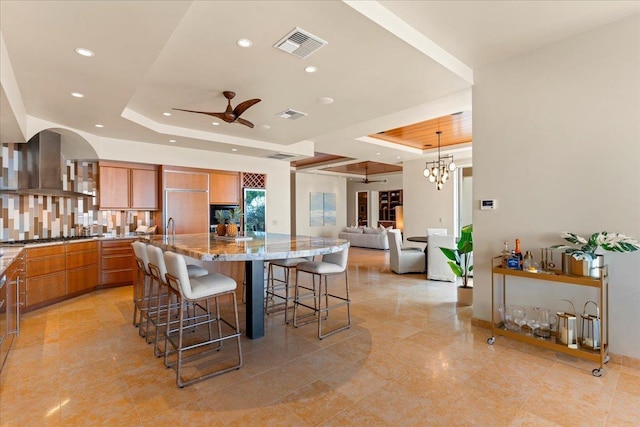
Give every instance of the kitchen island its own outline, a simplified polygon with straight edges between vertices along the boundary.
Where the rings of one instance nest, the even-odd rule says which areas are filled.
[[[234,239],[220,238],[214,233],[185,234],[173,235],[155,235],[146,237],[149,243],[166,250],[171,251],[206,262],[227,261],[245,261],[245,277],[247,297],[246,316],[246,335],[253,340],[264,336],[264,262],[277,259],[313,256],[339,252],[349,247],[349,241],[341,239],[302,236],[294,236],[282,234],[259,232],[251,232],[244,238]]]

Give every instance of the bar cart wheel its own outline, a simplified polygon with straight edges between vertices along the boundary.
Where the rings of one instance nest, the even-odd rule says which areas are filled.
[[[604,357],[603,363],[606,364],[609,362],[610,358],[608,354]]]
[[[487,339],[487,344],[492,345],[495,343],[495,337],[493,336]]]
[[[601,368],[596,368],[592,370],[592,375],[596,377],[601,377],[603,373],[603,369]]]

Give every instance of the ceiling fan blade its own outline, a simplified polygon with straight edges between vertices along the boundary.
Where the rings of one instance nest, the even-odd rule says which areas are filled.
[[[225,113],[212,112],[208,112],[191,110],[181,109],[177,108],[173,108],[171,109],[181,111],[193,113],[203,114],[215,117],[230,123],[234,120],[229,120],[225,115]]]
[[[237,105],[233,111],[233,112],[236,116],[237,117],[244,113],[247,109],[259,102],[262,100],[260,99],[252,99],[245,101]]]
[[[253,126],[255,125],[251,122],[242,118],[239,118],[239,116],[236,120],[237,123],[242,124],[251,128],[255,127]]]

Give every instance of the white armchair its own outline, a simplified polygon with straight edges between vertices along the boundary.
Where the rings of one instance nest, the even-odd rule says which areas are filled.
[[[428,263],[427,270],[427,278],[430,280],[435,280],[455,282],[456,281],[456,277],[448,264],[448,260],[439,247],[451,248],[452,249],[456,247],[455,237],[451,235],[430,234],[428,239],[427,254]]]
[[[393,272],[398,274],[409,273],[423,273],[425,270],[425,253],[421,248],[413,247],[403,248],[400,230],[394,229],[387,232],[390,254],[390,265]]]

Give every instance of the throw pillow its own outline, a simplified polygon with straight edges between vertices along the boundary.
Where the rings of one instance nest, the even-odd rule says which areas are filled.
[[[354,227],[345,227],[343,231],[347,233],[351,233],[362,234],[363,232],[364,231],[360,228]]]

